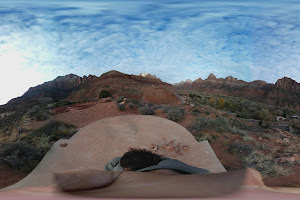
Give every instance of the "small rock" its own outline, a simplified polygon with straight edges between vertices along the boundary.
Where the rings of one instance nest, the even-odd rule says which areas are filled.
[[[103,98],[99,101],[103,103],[112,101],[112,98],[110,97],[106,97],[108,98]]]
[[[158,145],[152,144],[151,143],[151,148],[153,151],[157,151],[158,149]]]
[[[185,152],[189,150],[189,147],[187,145],[183,145],[182,148],[184,152],[185,150]]]
[[[163,148],[165,148],[168,152],[173,151],[174,151],[174,147],[171,145],[164,145]]]
[[[282,140],[287,143],[289,143],[289,139],[287,138],[283,138]]]
[[[62,147],[66,147],[67,145],[67,143],[61,143],[60,146]]]

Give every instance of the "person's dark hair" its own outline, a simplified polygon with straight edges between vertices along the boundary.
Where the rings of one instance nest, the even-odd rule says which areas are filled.
[[[161,160],[161,156],[150,151],[145,149],[138,149],[130,148],[128,152],[123,155],[120,160],[120,164],[122,168],[127,170],[130,171],[136,171],[150,166],[157,165]]]

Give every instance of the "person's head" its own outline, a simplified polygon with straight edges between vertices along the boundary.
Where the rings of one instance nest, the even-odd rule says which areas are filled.
[[[130,148],[128,152],[127,152],[122,156],[120,160],[120,164],[123,169],[127,171],[136,171],[150,166],[157,165],[161,160],[161,156],[158,155],[152,152],[145,149],[138,149]]]

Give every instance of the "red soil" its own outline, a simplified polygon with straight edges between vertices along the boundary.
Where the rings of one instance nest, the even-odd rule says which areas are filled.
[[[17,170],[13,170],[2,165],[0,165],[0,188],[3,188],[13,184],[24,178],[24,177],[28,174]]]

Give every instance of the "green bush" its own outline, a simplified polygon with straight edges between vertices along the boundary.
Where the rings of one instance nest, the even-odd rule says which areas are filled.
[[[117,106],[118,110],[123,111],[125,111],[125,104],[117,104]]]
[[[153,115],[154,113],[154,109],[150,107],[140,107],[138,110],[139,113],[145,115]]]
[[[184,108],[183,110],[180,108],[172,108],[168,110],[167,114],[167,118],[171,120],[176,122],[179,121],[184,118]]]
[[[0,149],[0,162],[14,169],[19,169],[28,172],[30,172],[39,162],[42,159],[43,155],[40,150],[34,146],[22,141],[13,143],[6,145]]]
[[[102,90],[99,94],[99,99],[110,97],[112,97],[112,95],[109,91],[105,90]]]

